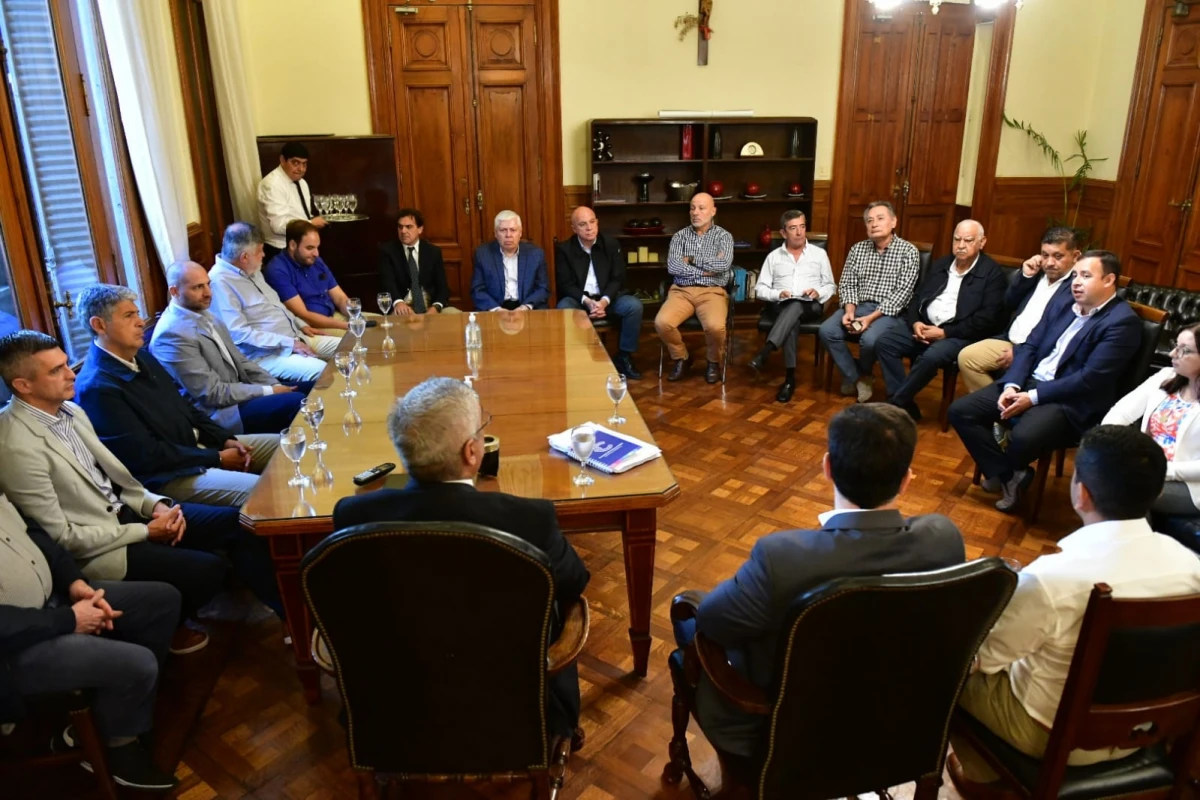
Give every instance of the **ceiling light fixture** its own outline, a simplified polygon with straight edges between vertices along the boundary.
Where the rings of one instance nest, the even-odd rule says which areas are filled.
[[[878,12],[889,12],[895,10],[905,0],[869,0]],[[995,10],[1006,4],[1009,0],[973,0],[974,5],[984,10]],[[928,0],[933,14],[938,14],[940,8],[946,0]],[[1015,0],[1014,7],[1019,10],[1024,5],[1024,0]]]

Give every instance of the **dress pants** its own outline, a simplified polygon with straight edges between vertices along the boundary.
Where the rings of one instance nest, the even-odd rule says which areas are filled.
[[[894,326],[876,342],[876,352],[884,376],[888,397],[892,402],[902,405],[912,402],[916,395],[932,381],[940,369],[955,364],[959,353],[969,342],[965,339],[947,338],[926,345],[913,338],[910,329]],[[905,358],[913,359],[911,368],[905,377]]]
[[[1150,511],[1169,516],[1190,517],[1200,516],[1200,509],[1197,508],[1189,490],[1187,483],[1179,480],[1167,480],[1161,493],[1151,507]]]
[[[695,314],[699,319],[706,336],[706,357],[709,362],[721,362],[724,351],[729,298],[723,287],[685,286],[672,285],[655,318],[655,327],[673,360],[687,359],[688,353],[678,326]]]
[[[124,613],[113,622],[113,630],[100,635],[66,634],[36,644],[21,651],[10,659],[9,665],[18,690],[24,696],[87,689],[95,690],[95,698],[92,708],[100,734],[105,741],[139,735],[150,730],[153,724],[153,710],[159,672],[180,617],[180,593],[169,584],[153,582],[100,582],[92,584],[93,588],[104,590],[106,599],[114,609]]]
[[[182,501],[239,508],[245,504],[257,483],[258,478],[278,448],[279,436],[277,432],[273,434],[249,434],[236,436],[237,440],[252,449],[250,468],[247,472],[210,468],[199,474],[179,477],[162,484],[151,481],[145,481],[148,488],[178,501]]]
[[[721,752],[748,758],[753,756],[755,748],[761,740],[768,721],[768,717],[748,713],[740,710],[727,701],[712,684],[706,674],[702,674],[696,690],[696,719],[709,742]],[[673,623],[673,630],[676,643],[681,649],[691,643],[696,633],[696,623],[695,618]],[[735,660],[739,654],[735,651],[729,651],[730,658]]]
[[[1011,427],[1007,450],[1002,449],[994,438],[993,425],[1001,420],[997,402],[1005,387],[998,380],[986,388],[956,400],[948,411],[949,421],[985,477],[1009,480],[1016,470],[1026,468],[1044,453],[1076,444],[1081,433],[1071,425],[1061,404],[1052,403],[1036,405],[1008,421]],[[1025,390],[1036,388],[1036,381],[1030,381]]]
[[[616,325],[619,330],[618,350],[622,353],[631,354],[637,351],[639,337],[643,313],[643,304],[631,295],[620,295],[610,303],[606,310],[606,319],[610,325]],[[573,298],[562,298],[557,305],[557,309],[583,309],[582,304]]]
[[[879,339],[896,328],[903,330],[906,326],[904,321],[896,317],[883,316],[875,320],[864,334],[855,334],[847,331],[841,324],[842,313],[836,312],[822,323],[818,334],[845,380],[854,381],[860,378],[871,379],[876,358],[876,346]],[[856,305],[856,316],[867,316],[877,308],[877,303],[867,302]],[[851,354],[846,344],[847,340],[859,342],[859,355],[857,359]]]
[[[295,391],[266,395],[238,403],[238,410],[244,434],[277,434],[291,425],[305,399],[306,393],[299,389]]]
[[[823,307],[820,302],[804,299],[789,299],[774,304],[778,307],[778,315],[766,340],[783,352],[785,367],[795,369],[797,356],[797,334],[796,329],[800,324],[820,319]]]
[[[1013,345],[1005,339],[993,338],[983,340],[970,344],[959,353],[958,360],[959,369],[969,392],[978,391],[993,382],[995,373],[1001,369],[1000,359],[1003,355],[1012,353]]]

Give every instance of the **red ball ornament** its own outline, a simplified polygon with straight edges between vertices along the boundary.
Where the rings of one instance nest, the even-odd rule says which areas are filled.
[[[724,192],[724,186],[722,182],[717,180],[713,180],[707,185],[708,193],[714,197],[722,196]]]
[[[788,192],[792,195],[798,195],[802,194],[802,187],[800,183],[792,183],[789,187]]]
[[[761,187],[759,184],[752,182],[747,182],[745,189],[745,193],[748,195],[758,195],[762,194]]]

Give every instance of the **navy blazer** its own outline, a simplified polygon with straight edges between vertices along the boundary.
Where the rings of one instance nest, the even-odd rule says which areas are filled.
[[[1006,280],[998,265],[985,253],[980,253],[974,266],[963,279],[957,299],[954,317],[940,326],[947,338],[977,341],[998,332],[1004,324]],[[928,315],[928,305],[945,291],[949,281],[949,270],[955,262],[955,257],[951,255],[935,261],[917,288],[906,313],[909,327],[919,321],[932,325]]]
[[[1022,267],[1017,269],[1005,294],[1005,305],[1014,318],[1023,312],[1043,275],[1039,273],[1032,277],[1025,276]],[[1071,289],[1072,279],[1069,275],[1056,288],[1043,313],[1042,319],[1057,315],[1062,309],[1072,307],[1074,300]],[[1011,319],[1006,333],[1006,339],[1011,326]]]
[[[1071,341],[1059,361],[1054,379],[1040,383],[1036,386],[1039,404],[1056,403],[1061,405],[1071,424],[1081,432],[1097,424],[1114,404],[1119,380],[1128,368],[1141,343],[1141,320],[1124,299],[1116,296],[1089,319]],[[1054,350],[1059,339],[1076,318],[1073,304],[1050,314],[1050,308],[1025,342],[1015,348],[1012,364],[1001,380],[1004,385],[1013,384],[1025,389],[1039,363]]]
[[[220,467],[220,449],[234,434],[205,415],[183,397],[170,375],[145,347],[134,356],[140,371],[134,372],[93,343],[76,382],[76,401],[87,413],[99,438],[144,486],[154,491],[175,478],[203,473],[206,469]],[[192,429],[199,431],[200,448]]]
[[[501,305],[505,299],[505,275],[501,249],[498,242],[494,241],[477,247],[474,254],[471,294],[476,310],[489,311]],[[541,248],[526,242],[520,242],[518,253],[518,302],[539,309],[547,309],[550,296],[546,258]]]

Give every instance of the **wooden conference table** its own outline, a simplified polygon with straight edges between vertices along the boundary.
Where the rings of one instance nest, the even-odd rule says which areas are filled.
[[[482,361],[475,384],[484,412],[494,417],[485,432],[500,439],[501,465],[497,479],[479,478],[477,488],[553,501],[562,529],[569,534],[621,530],[629,608],[629,631],[637,674],[645,677],[651,641],[650,621],[657,510],[677,497],[680,490],[664,459],[660,458],[615,477],[595,472],[595,484],[577,488],[571,481],[578,464],[550,450],[545,437],[586,421],[604,424],[613,411],[605,389],[606,377],[616,371],[585,314],[580,311],[478,313],[483,338]],[[310,704],[319,700],[319,674],[309,651],[312,627],[299,580],[299,564],[305,553],[333,530],[332,511],[338,499],[384,487],[401,487],[408,481],[386,430],[386,417],[396,398],[430,376],[464,377],[470,373],[463,339],[468,314],[394,318],[392,328],[370,327],[361,341],[368,349],[369,382],[352,381],[357,397],[348,400],[339,395],[346,383],[330,365],[312,393],[324,399],[325,415],[319,433],[328,446],[321,460],[334,476],[332,486],[303,490],[287,486],[295,468],[280,452],[273,458],[241,513],[242,526],[268,538],[290,627],[298,672]],[[621,413],[628,421],[620,430],[650,443],[654,441],[631,397],[621,402]],[[384,462],[398,464],[392,475],[361,488],[353,485],[351,476]],[[301,460],[301,472],[312,477],[316,469],[316,455],[309,450]],[[361,421],[344,425],[351,404]],[[353,336],[345,336],[342,350],[353,345]]]

